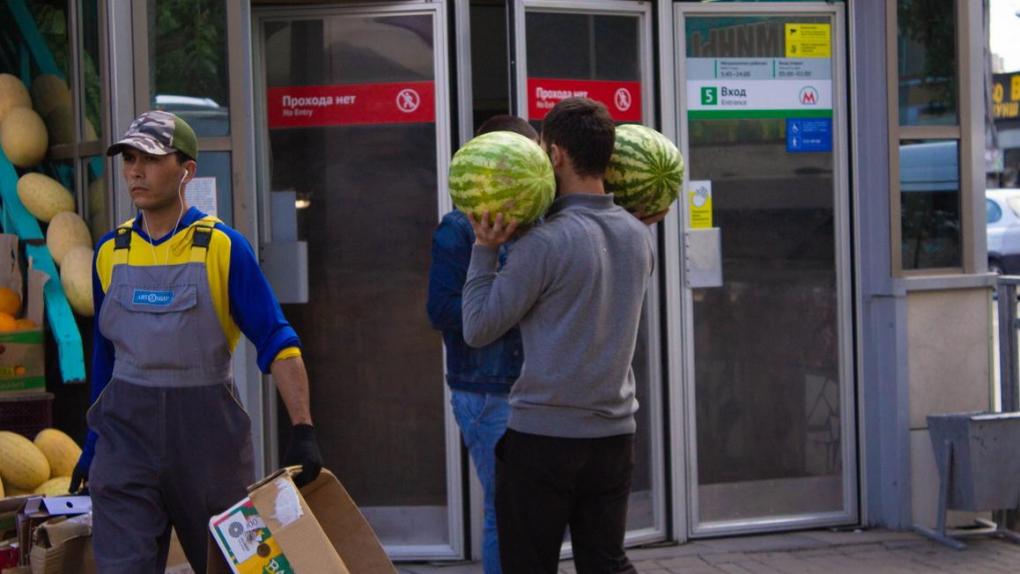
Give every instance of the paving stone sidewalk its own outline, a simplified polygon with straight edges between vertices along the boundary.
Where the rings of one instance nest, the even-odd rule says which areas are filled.
[[[786,534],[706,540],[665,547],[631,549],[628,554],[640,574],[714,574],[719,573],[742,574],[789,574],[812,573],[837,574],[914,574],[935,572],[974,573],[1020,573],[1020,545],[992,538],[975,538],[966,540],[968,548],[961,551],[952,550],[911,532],[896,532],[884,530],[842,532],[815,531]],[[398,564],[400,574],[482,574],[480,563],[460,563],[450,564]],[[572,562],[561,562],[561,574],[575,574]]]

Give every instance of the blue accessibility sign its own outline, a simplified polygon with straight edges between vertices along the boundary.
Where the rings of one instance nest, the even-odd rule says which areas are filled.
[[[786,118],[786,150],[793,153],[814,152],[832,152],[832,118]]]

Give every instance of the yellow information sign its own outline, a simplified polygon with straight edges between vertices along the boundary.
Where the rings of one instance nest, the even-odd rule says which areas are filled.
[[[787,23],[784,25],[785,31],[785,58],[831,58],[831,25],[826,23]]]
[[[705,180],[703,181],[690,181],[688,188],[688,199],[689,227],[692,229],[703,229],[713,227],[712,206],[712,198],[711,181]]]

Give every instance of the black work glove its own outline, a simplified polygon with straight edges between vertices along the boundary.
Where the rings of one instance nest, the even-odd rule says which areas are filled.
[[[84,451],[72,472],[69,489],[69,493],[74,494],[88,494],[88,490],[87,486],[89,471],[91,464],[91,453],[86,453]]]
[[[306,424],[297,424],[292,427],[291,437],[283,460],[284,466],[294,466],[299,464],[303,470],[293,478],[295,485],[300,488],[314,481],[318,476],[322,468],[322,458],[315,435],[314,426]]]

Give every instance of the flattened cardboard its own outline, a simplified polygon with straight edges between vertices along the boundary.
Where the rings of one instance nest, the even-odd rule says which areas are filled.
[[[295,572],[299,573],[374,574],[397,574],[395,569],[371,528],[347,492],[333,474],[326,470],[312,483],[300,490],[300,496],[292,498],[293,492],[285,485],[292,484],[292,471],[284,468],[249,488],[249,498]],[[231,570],[212,535],[212,526],[219,516],[210,521],[208,574],[231,574]]]

